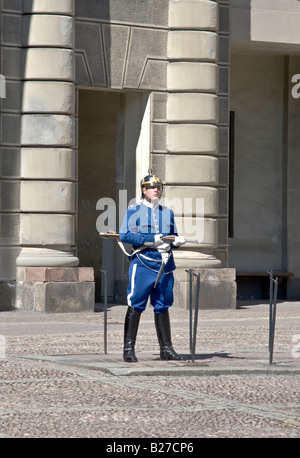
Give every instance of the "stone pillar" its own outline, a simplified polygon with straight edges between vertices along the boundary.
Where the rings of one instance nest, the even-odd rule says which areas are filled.
[[[19,244],[19,194],[20,188],[19,177],[20,131],[21,89],[22,85],[21,64],[21,42],[18,32],[21,28],[22,18],[22,7],[21,2],[0,2],[0,19],[1,23],[0,30],[1,39],[0,48],[0,134],[0,311],[13,309],[15,300],[15,282],[16,276],[15,263],[20,251]]]
[[[21,145],[20,236],[21,252],[17,260],[17,265],[21,274],[17,275],[17,290],[16,307],[27,308],[22,290],[24,286],[24,267],[66,267],[77,266],[79,261],[75,254],[76,214],[76,142],[75,109],[76,91],[75,80],[74,25],[74,0],[30,1],[25,0],[23,22],[23,49],[24,75],[21,132]],[[57,285],[61,288],[61,280]],[[40,309],[48,309],[40,305]],[[55,292],[59,296],[60,290]]]
[[[195,213],[195,207],[191,211],[192,225],[203,225],[204,232],[200,245],[188,244],[174,254],[177,266],[176,275],[175,297],[179,305],[188,304],[187,277],[186,269],[204,270],[221,267],[221,262],[213,254],[218,242],[219,191],[219,134],[218,130],[219,108],[218,87],[219,78],[218,65],[218,2],[209,0],[169,0],[169,25],[167,83],[167,105],[166,109],[167,127],[166,141],[167,145],[167,154],[165,160],[165,175],[166,187],[165,196],[169,199],[178,198],[182,200],[187,197],[204,199],[204,218]],[[213,276],[213,282],[219,283],[228,278],[220,268]],[[220,293],[215,296],[218,304],[214,304],[213,294],[208,295],[211,299],[208,308],[219,308]],[[230,284],[232,284],[230,300],[225,299],[226,305],[232,307],[232,293],[235,286],[230,275]],[[183,234],[192,238],[191,234]],[[219,273],[222,278],[218,280]]]

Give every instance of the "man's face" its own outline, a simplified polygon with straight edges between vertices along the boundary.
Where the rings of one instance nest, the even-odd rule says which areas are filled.
[[[143,194],[145,198],[149,201],[157,201],[160,197],[161,192],[161,188],[158,184],[158,186],[154,186],[148,187],[147,186],[143,187]]]

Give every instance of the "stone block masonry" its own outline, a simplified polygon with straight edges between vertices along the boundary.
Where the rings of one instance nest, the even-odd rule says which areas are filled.
[[[73,312],[94,312],[95,294],[94,269],[89,267],[17,267],[17,293],[16,308],[20,309],[46,313]]]
[[[236,273],[234,268],[219,268],[215,269],[209,268],[196,268],[192,270],[194,274],[200,274],[199,309],[205,310],[228,309],[236,309]],[[187,271],[182,269],[179,269],[174,272],[176,281],[174,289],[174,304],[179,307],[189,308],[189,296],[190,286],[189,275]],[[192,287],[193,302],[192,307],[195,308],[196,278],[197,277],[193,276]]]
[[[23,88],[20,141],[21,145],[20,173],[21,177],[20,190],[20,232],[19,239],[21,250],[15,264],[20,267],[34,266],[39,267],[62,267],[77,266],[80,260],[74,255],[76,242],[76,186],[77,178],[75,162],[76,154],[76,114],[75,55],[74,50],[75,4],[74,0],[64,0],[48,2],[24,2],[24,12],[22,28]],[[21,289],[19,284],[17,295]]]

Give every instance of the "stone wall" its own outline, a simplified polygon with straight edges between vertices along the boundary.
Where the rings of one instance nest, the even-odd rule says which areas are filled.
[[[228,180],[228,141],[229,5],[228,1],[196,1],[191,0],[156,2],[144,2],[138,12],[134,7],[135,1],[128,2],[124,11],[118,1],[89,5],[82,1],[76,1],[76,79],[78,84],[95,88],[151,90],[151,136],[149,156],[149,164],[165,183],[165,199],[203,198],[205,203],[204,222],[194,213],[190,214],[191,224],[204,225],[204,235],[201,245],[189,245],[176,253],[178,269],[190,266],[218,267],[227,265],[227,202]],[[181,275],[178,270],[175,281],[180,281]],[[229,298],[235,303],[233,294]],[[136,176],[137,183],[141,177]],[[145,174],[148,167],[145,163]]]
[[[76,39],[75,43],[76,55],[76,84],[101,88],[150,90],[155,88],[163,91],[166,86],[168,23],[168,0],[140,0],[137,7],[137,0],[127,0],[125,7],[123,0],[110,0],[94,1],[76,0],[76,22],[75,31]]]
[[[13,269],[16,263],[19,267],[64,267],[77,266],[80,261],[76,254],[77,182],[77,127],[78,121],[77,88],[107,89],[121,91],[145,91],[151,94],[148,121],[150,138],[142,137],[145,144],[141,146],[146,174],[149,166],[165,181],[165,197],[183,199],[187,197],[204,199],[204,218],[199,218],[194,209],[188,217],[195,223],[204,225],[204,236],[200,244],[190,244],[176,252],[178,268],[184,269],[191,266],[213,268],[227,265],[228,124],[229,2],[208,0],[139,0],[127,0],[125,5],[122,0],[97,1],[69,0],[46,2],[42,0],[14,2],[19,7],[10,13],[8,1],[3,2],[6,17],[1,61],[6,62],[4,53],[17,54],[15,66],[22,61],[23,67],[7,68],[7,75],[14,71],[11,84],[19,88],[20,97],[11,99],[8,104],[15,103],[2,118],[2,142],[9,150],[12,165],[20,164],[15,176],[6,175],[1,185],[9,197],[8,202],[14,197],[11,208],[2,210],[1,218],[10,218],[9,225],[15,228],[15,233],[5,239],[0,250],[10,250],[11,268],[10,278],[14,279]],[[136,159],[140,170],[141,159],[137,150]],[[21,26],[22,18],[22,35],[15,30]],[[137,184],[141,177],[135,176]]]

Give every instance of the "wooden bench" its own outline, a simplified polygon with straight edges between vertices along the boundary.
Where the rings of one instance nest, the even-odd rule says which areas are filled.
[[[252,278],[250,279],[260,278],[266,281],[263,281],[263,285],[262,287],[263,291],[262,293],[264,297],[261,298],[266,300],[269,296],[269,283],[270,273],[267,271],[236,271],[237,284],[239,284],[239,278]],[[287,295],[287,282],[288,278],[294,277],[294,273],[283,271],[269,271],[272,272],[273,278],[278,278],[278,286],[280,289],[278,296],[279,298],[281,295],[281,299],[286,299]]]

